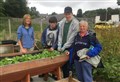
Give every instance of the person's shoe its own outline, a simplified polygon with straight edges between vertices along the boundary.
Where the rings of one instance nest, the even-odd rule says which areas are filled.
[[[39,79],[41,77],[44,77],[44,74],[40,75],[38,75]]]
[[[44,74],[43,80],[46,81],[48,80],[48,74]]]
[[[30,82],[33,82],[33,78],[30,78]]]
[[[51,78],[54,78],[52,79],[57,80],[57,77],[56,76],[52,74]]]

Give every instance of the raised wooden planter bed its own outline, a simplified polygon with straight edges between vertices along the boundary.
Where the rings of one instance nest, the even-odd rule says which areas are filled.
[[[61,79],[61,72],[60,68],[64,63],[65,65],[65,63],[69,58],[70,57],[66,55],[62,55],[60,56],[56,56],[54,59],[48,58],[36,60],[26,62],[22,62],[17,64],[14,64],[3,66],[0,67],[0,82],[30,82],[30,76],[38,75],[41,74],[45,73],[52,72],[56,75],[58,80]]]

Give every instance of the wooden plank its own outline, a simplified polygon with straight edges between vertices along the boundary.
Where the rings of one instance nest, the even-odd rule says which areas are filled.
[[[20,52],[16,52],[18,53],[13,53],[5,54],[1,54],[0,57],[9,57],[22,55],[24,54]],[[39,53],[43,51],[42,48],[41,50],[37,51],[39,50],[30,51],[25,54],[28,54]]]
[[[57,75],[57,80],[60,80],[62,78],[62,74],[60,66],[59,68],[58,66],[55,70],[55,71],[50,72],[55,75],[56,77]]]
[[[30,82],[30,74],[28,74],[20,81],[23,82]]]
[[[62,77],[62,74],[61,69],[59,66],[56,70],[56,75],[58,76],[57,78],[59,81]]]
[[[21,82],[21,81],[27,74],[23,72],[15,72],[17,73],[13,73],[5,75],[0,76],[0,82]],[[19,75],[18,76],[18,74],[19,74]]]

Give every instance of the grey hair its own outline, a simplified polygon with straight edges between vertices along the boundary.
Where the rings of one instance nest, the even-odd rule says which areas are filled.
[[[88,22],[84,20],[82,20],[79,22],[79,26],[81,24],[85,24],[88,28]]]

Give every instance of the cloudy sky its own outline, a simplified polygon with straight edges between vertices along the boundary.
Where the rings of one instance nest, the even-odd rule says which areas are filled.
[[[87,10],[92,10],[102,8],[109,8],[107,7],[116,8],[120,8],[120,6],[119,6],[115,3],[117,3],[117,0],[27,0],[29,8],[30,7],[36,7],[39,12],[43,14],[48,14],[46,13],[51,14],[53,12],[59,13],[63,13],[64,12],[64,8],[67,6],[71,6],[73,9],[73,13],[76,14],[78,9],[82,9],[83,13],[84,12]]]

